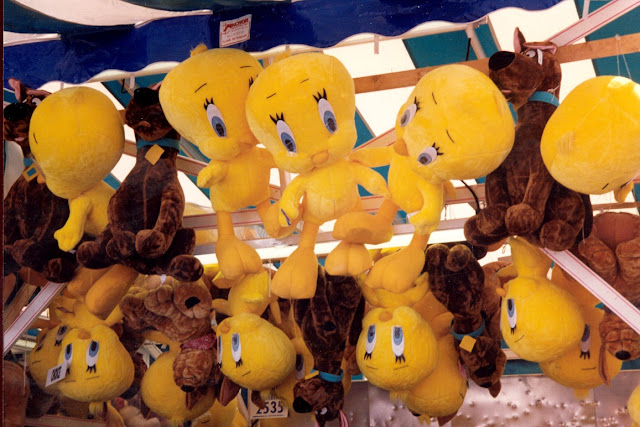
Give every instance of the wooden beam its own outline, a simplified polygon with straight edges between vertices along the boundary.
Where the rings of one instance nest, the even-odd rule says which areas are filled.
[[[631,53],[640,52],[640,32],[623,36],[615,37],[578,44],[559,47],[556,55],[561,63],[565,63],[588,59],[593,59]],[[434,66],[412,70],[362,77],[354,79],[356,93],[363,93],[414,86],[424,74],[441,66]],[[466,65],[488,74],[488,59],[473,60],[459,63]]]

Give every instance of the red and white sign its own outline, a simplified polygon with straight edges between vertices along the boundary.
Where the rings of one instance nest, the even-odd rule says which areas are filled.
[[[250,39],[250,31],[252,15],[250,14],[232,20],[222,21],[220,23],[219,46],[224,47],[236,44]]]

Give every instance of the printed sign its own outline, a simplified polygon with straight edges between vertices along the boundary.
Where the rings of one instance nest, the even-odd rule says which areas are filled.
[[[63,379],[66,375],[67,371],[66,367],[67,363],[65,361],[61,364],[49,369],[46,380],[45,387],[55,383]]]
[[[250,14],[231,20],[220,22],[219,46],[224,47],[236,44],[250,39],[250,31],[252,14]]]
[[[249,414],[251,419],[268,418],[288,418],[288,408],[278,399],[271,399],[265,400],[265,408],[260,408],[255,405],[252,401],[249,401]]]

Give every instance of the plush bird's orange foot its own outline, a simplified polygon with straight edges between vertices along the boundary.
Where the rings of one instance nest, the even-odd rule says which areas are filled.
[[[388,256],[384,257],[375,263],[368,275],[365,281],[366,285],[372,288],[382,288],[390,292],[397,293],[401,293],[407,290],[412,286],[424,267],[425,257],[424,251],[417,247],[409,246]]]
[[[332,250],[325,260],[325,269],[330,275],[341,276],[356,276],[370,269],[372,265],[372,257],[363,244],[357,243],[353,243],[342,241],[337,247]]]
[[[377,215],[372,215],[365,212],[349,212],[338,219],[335,224],[332,232],[334,239],[357,243],[380,244],[389,241],[393,235],[393,230],[391,222],[387,219]]]
[[[290,225],[286,227],[281,226],[279,222],[280,207],[278,202],[267,206],[264,204],[258,207],[258,212],[261,218],[265,230],[269,236],[280,239],[291,235],[295,230],[302,216],[302,205],[299,209],[300,213],[297,218],[292,220]]]
[[[271,290],[273,294],[285,299],[306,299],[315,296],[318,270],[317,265],[318,264],[316,256],[312,248],[302,247],[298,247],[284,262],[275,275],[271,283]]]
[[[216,244],[216,254],[220,269],[225,278],[232,280],[238,279],[246,274],[259,273],[262,269],[262,262],[256,250],[233,235],[229,236],[220,236]]]

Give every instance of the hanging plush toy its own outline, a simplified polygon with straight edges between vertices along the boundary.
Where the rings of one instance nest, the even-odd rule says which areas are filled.
[[[580,255],[589,267],[617,290],[624,297],[636,306],[640,306],[640,217],[634,214],[619,212],[605,212],[594,217],[594,227],[591,235],[579,244],[578,249]],[[609,309],[605,308],[605,315],[600,325],[600,334],[608,352],[622,360],[637,359],[640,355],[640,336]]]
[[[603,310],[593,307],[584,307],[583,314],[585,321],[584,332],[578,346],[570,350],[558,358],[550,361],[540,363],[541,370],[546,376],[564,386],[573,388],[576,398],[581,399],[587,398],[591,389],[603,384],[610,385],[611,379],[617,375],[623,362],[605,351],[598,333],[598,327],[604,315]]]
[[[25,372],[23,367],[19,364],[11,361],[3,360],[3,425],[12,426],[24,426],[27,413],[27,404],[30,393],[29,381],[25,377]]]
[[[629,397],[627,404],[627,408],[630,416],[633,422],[632,427],[636,427],[640,426],[640,385],[633,390],[633,391]]]
[[[60,392],[71,399],[83,402],[90,402],[89,410],[92,415],[106,414],[105,403],[110,407],[109,401],[125,392],[133,382],[134,376],[134,365],[128,352],[120,342],[118,337],[112,329],[104,325],[99,325],[89,330],[81,329],[74,329],[68,332],[62,342],[62,348],[58,360],[58,364],[62,364],[67,373],[65,377],[60,381],[59,388]]]
[[[546,123],[557,108],[561,74],[560,64],[555,55],[556,45],[550,42],[526,42],[520,31],[516,28],[514,39],[515,52],[498,52],[492,55],[489,62],[490,77],[516,109],[518,116],[514,145],[509,155],[495,171],[487,175],[485,183],[486,207],[479,213],[466,221],[464,229],[467,240],[474,245],[491,245],[508,236],[521,236],[536,245],[558,251],[570,248],[581,235],[582,225],[588,225],[591,212],[589,199],[557,183],[546,168],[540,153],[540,141]]]
[[[283,298],[310,298],[314,296],[317,277],[317,263],[314,247],[319,228],[324,222],[335,219],[348,212],[362,209],[358,189],[359,184],[372,193],[385,196],[389,194],[384,180],[377,172],[347,159],[357,140],[355,121],[355,92],[352,78],[342,63],[333,57],[319,53],[307,53],[293,56],[276,62],[260,74],[251,88],[247,101],[247,118],[252,131],[271,153],[277,165],[285,171],[298,174],[285,188],[280,201],[279,221],[281,226],[286,226],[301,215],[304,223],[298,248],[285,260],[272,281],[272,292]],[[327,272],[336,275],[357,275],[371,267],[371,258],[363,244],[343,241],[329,255],[326,261]]]
[[[181,426],[187,421],[197,418],[208,410],[214,404],[215,396],[211,388],[203,388],[195,402],[189,402],[193,395],[184,391],[172,380],[175,360],[179,353],[178,349],[173,348],[168,352],[164,353],[150,365],[142,380],[140,392],[144,403],[155,413],[169,420],[169,425],[175,427]]]
[[[542,252],[523,239],[518,237],[509,239],[513,260],[518,276],[506,284],[507,291],[502,300],[501,317],[501,330],[503,338],[511,350],[523,359],[536,362],[544,362],[555,359],[578,344],[583,333],[585,323],[578,305],[571,295],[556,286],[545,277],[551,262]]]
[[[209,290],[201,280],[194,282],[179,282],[169,277],[164,280],[156,276],[150,276],[146,281],[157,281],[154,288],[143,283],[132,287],[120,303],[120,308],[131,328],[142,333],[152,330],[158,331],[163,334],[170,340],[181,344],[181,351],[175,359],[173,377],[176,384],[186,392],[192,392],[209,383],[216,373],[215,363],[216,359],[216,339],[210,323],[211,305],[212,299]]]
[[[487,327],[487,314],[483,312],[484,305],[482,299],[485,286],[484,271],[467,246],[459,244],[449,248],[441,243],[428,247],[426,254],[426,265],[431,293],[453,314],[450,331],[455,338],[455,344],[460,356],[461,361],[467,370],[470,378],[481,387],[488,388],[492,396],[496,397],[502,388],[500,380],[506,364],[506,356],[501,349],[502,336],[491,336],[491,331]]]
[[[223,374],[240,386],[256,391],[273,388],[284,380],[294,368],[296,356],[294,348],[286,334],[264,319],[252,313],[240,313],[224,320],[219,324],[216,331],[218,336],[218,365]]]
[[[393,146],[396,152],[391,147],[357,150],[349,158],[371,167],[390,164],[388,180],[392,198],[385,201],[376,215],[377,227],[390,229],[392,221],[398,209],[415,214],[409,218],[416,230],[409,246],[377,262],[367,276],[366,285],[376,288],[381,287],[393,292],[401,292],[407,289],[420,273],[424,265],[424,252],[430,235],[439,225],[446,195],[455,199],[455,190],[449,181],[453,179],[474,179],[484,176],[498,167],[507,156],[514,142],[514,124],[506,100],[492,81],[481,72],[463,65],[448,65],[429,72],[421,78],[398,114],[395,127],[398,139]],[[361,225],[373,221],[367,213],[353,213],[340,219],[334,229],[334,237],[351,239],[364,233]]]
[[[432,372],[438,360],[437,345],[433,331],[427,322],[412,308],[403,306],[392,309],[375,308],[367,313],[363,320],[363,328],[357,343],[356,353],[358,365],[361,371],[375,386],[389,390],[409,390],[415,386]]]
[[[157,87],[136,89],[125,111],[125,123],[132,127],[136,134],[136,164],[109,201],[108,212],[109,223],[97,240],[80,245],[77,252],[79,262],[88,268],[99,269],[118,263],[128,266],[143,274],[167,274],[184,281],[195,281],[202,275],[202,266],[199,260],[191,255],[195,246],[195,230],[182,227],[182,219],[185,203],[183,191],[179,182],[176,161],[179,150],[179,135],[166,120],[159,102]]]
[[[540,146],[542,158],[550,173],[558,182],[573,190],[588,194],[601,194],[611,191],[620,192],[640,171],[640,154],[637,149],[640,144],[640,119],[637,114],[640,109],[640,85],[627,78],[618,76],[600,76],[586,80],[575,87],[566,97],[551,117],[544,130]],[[621,203],[625,197],[617,197]]]
[[[49,280],[55,282],[67,282],[72,278],[77,266],[74,254],[60,250],[54,236],[55,231],[63,226],[69,214],[69,205],[65,200],[55,195],[41,182],[36,178],[37,170],[31,165],[29,139],[29,126],[32,115],[36,108],[50,93],[46,91],[30,89],[15,79],[9,79],[9,83],[14,89],[18,102],[8,105],[4,110],[4,119],[3,136],[5,141],[14,141],[19,144],[25,158],[24,162],[27,168],[4,196],[4,275],[15,273],[23,266],[42,273]]]
[[[262,70],[260,63],[248,53],[234,49],[207,49],[202,44],[191,52],[191,57],[181,63],[167,74],[160,89],[160,100],[168,121],[179,133],[199,147],[202,152],[212,160],[198,175],[198,186],[210,188],[212,206],[217,216],[218,239],[216,245],[216,253],[222,274],[229,279],[237,279],[246,274],[259,272],[262,267],[261,259],[255,250],[234,235],[232,212],[251,206],[255,206],[268,232],[276,237],[292,231],[293,227],[283,231],[277,224],[277,210],[270,211],[270,169],[276,167],[268,150],[256,146],[258,142],[249,128],[245,114],[245,103],[249,88]]]
[[[227,299],[214,299],[212,305],[215,311],[228,316],[232,316],[242,313],[252,313],[260,316],[269,305],[273,311],[279,311],[277,303],[277,296],[269,294],[270,273],[264,270],[262,272],[244,276],[239,280],[233,282],[228,294]],[[220,274],[213,281],[214,286],[219,282]]]
[[[294,301],[294,310],[296,322],[300,327],[305,344],[313,356],[313,368],[319,372],[315,377],[298,379],[293,391],[294,396],[293,407],[296,412],[313,412],[317,423],[322,426],[327,422],[337,418],[345,419],[342,409],[344,402],[343,376],[347,375],[342,367],[347,341],[355,343],[360,333],[364,311],[364,301],[355,278],[329,275],[319,265],[316,292],[313,298]]]

